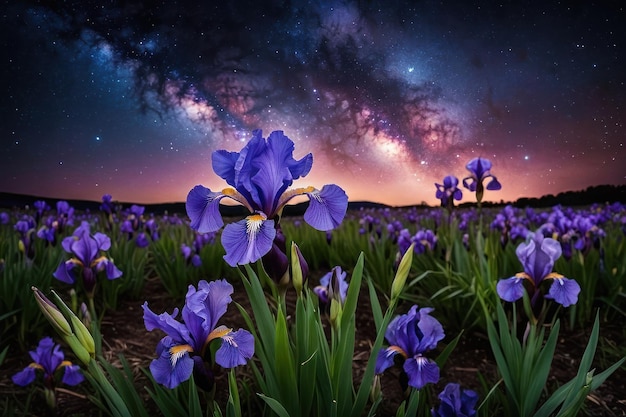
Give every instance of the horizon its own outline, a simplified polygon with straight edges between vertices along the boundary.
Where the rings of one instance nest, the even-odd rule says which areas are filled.
[[[547,198],[554,198],[572,193],[576,194],[578,193],[583,194],[591,189],[605,187],[626,187],[626,184],[622,185],[606,184],[599,184],[576,190],[567,190],[552,194],[547,194],[537,197],[523,197],[513,200],[495,200],[483,199],[482,204],[498,206],[514,204],[521,200],[530,200],[534,199],[539,200]],[[49,204],[49,200],[54,202],[61,201],[65,201],[86,203],[95,205],[102,203],[102,196],[98,199],[64,198],[53,197],[42,195],[35,195],[0,191],[0,194],[7,194],[20,199],[33,201],[42,200]],[[417,202],[412,204],[400,205],[392,205],[382,202],[367,200],[355,200],[349,199],[349,204],[370,204],[383,206],[392,208],[418,207],[423,206],[432,208],[441,206],[438,199],[435,204],[429,204],[425,202]],[[133,201],[116,200],[113,195],[112,202],[121,205],[157,206],[162,205],[185,205],[186,201],[163,201],[148,203]],[[285,206],[295,206],[308,203],[307,198],[296,198],[294,202],[290,202]],[[477,203],[475,200],[463,201],[455,201],[455,207],[464,206],[470,206]],[[245,208],[236,202],[226,199],[219,205]],[[3,200],[0,195],[0,207],[2,207]]]

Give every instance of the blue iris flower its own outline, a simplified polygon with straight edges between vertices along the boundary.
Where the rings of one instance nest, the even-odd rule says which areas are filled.
[[[403,369],[408,379],[408,385],[421,390],[427,383],[438,383],[440,372],[438,365],[432,360],[422,355],[426,352],[436,348],[438,342],[443,339],[445,335],[442,326],[439,321],[430,315],[432,308],[424,308],[418,309],[418,305],[413,305],[407,314],[401,315],[393,319],[386,330],[385,337],[391,346],[381,349],[378,355],[376,365],[376,373],[379,374],[394,364],[394,357],[399,354],[404,358]]]
[[[215,354],[214,362],[225,368],[230,368],[247,363],[254,353],[254,339],[251,333],[242,329],[236,331],[223,325],[218,326],[218,322],[225,313],[230,302],[233,288],[226,280],[213,281],[209,283],[201,279],[197,289],[190,285],[186,297],[186,301],[182,311],[183,324],[177,320],[178,308],[172,314],[164,313],[157,315],[149,309],[147,302],[143,304],[145,326],[148,331],[159,329],[166,333],[157,346],[157,357],[150,365],[151,373],[157,382],[171,389],[190,378],[192,374],[199,376],[196,383],[208,376],[211,380],[207,383],[207,387],[212,386],[212,375],[205,364],[212,361],[208,347],[211,342],[221,340],[221,344]]]
[[[494,175],[490,172],[492,165],[491,161],[485,158],[478,157],[469,161],[466,168],[471,174],[463,179],[463,186],[476,194],[477,202],[481,203],[484,192],[484,188],[483,181],[488,178],[492,178],[486,186],[486,190],[500,190],[502,186]]]
[[[580,287],[576,281],[552,271],[555,261],[562,255],[562,249],[559,242],[551,238],[545,238],[541,232],[529,232],[525,243],[521,243],[516,250],[517,256],[524,268],[524,272],[518,273],[511,278],[500,280],[497,285],[497,292],[501,299],[512,303],[523,297],[525,289],[524,282],[529,283],[529,295],[534,305],[540,293],[538,290],[543,281],[552,280],[552,284],[545,298],[552,299],[565,307],[575,304],[578,298]]]
[[[240,152],[216,151],[212,154],[213,170],[232,187],[216,192],[201,185],[195,186],[188,194],[186,204],[187,213],[191,221],[191,228],[201,233],[214,232],[220,229],[224,224],[219,209],[220,200],[227,197],[245,206],[251,212],[245,219],[227,225],[223,230],[221,240],[226,252],[224,258],[229,265],[234,266],[255,262],[272,250],[277,233],[278,223],[284,206],[293,198],[300,195],[306,195],[310,202],[303,219],[313,227],[322,231],[328,231],[338,226],[346,215],[348,198],[343,189],[334,184],[324,185],[321,190],[311,187],[289,189],[295,179],[306,176],[311,169],[313,160],[312,154],[308,154],[299,160],[293,159],[294,143],[280,131],[273,131],[265,140],[261,130],[255,130],[251,139]]]
[[[451,209],[453,205],[454,200],[462,200],[462,191],[458,187],[459,180],[456,176],[449,175],[444,177],[443,184],[435,183],[437,189],[436,194],[436,198],[441,201],[441,206]]]
[[[431,413],[432,417],[473,417],[477,414],[475,408],[478,399],[478,395],[475,391],[467,389],[461,389],[459,384],[455,383],[448,383],[438,397],[441,401],[439,408],[436,410],[431,408]]]
[[[63,371],[61,381],[66,384],[72,386],[76,385],[82,382],[84,378],[79,366],[65,360],[64,355],[59,345],[54,343],[53,339],[49,337],[44,337],[40,341],[36,350],[28,352],[34,361],[21,371],[13,375],[12,379],[14,383],[20,386],[25,386],[30,384],[35,381],[38,372],[42,373],[45,387],[49,389],[54,388],[54,376],[57,371]]]
[[[75,269],[80,268],[85,290],[90,297],[92,297],[96,284],[96,276],[98,272],[104,271],[109,280],[117,279],[122,276],[122,272],[115,265],[112,260],[101,253],[109,250],[111,246],[111,241],[109,237],[102,233],[90,234],[90,224],[84,221],[74,232],[72,236],[67,237],[63,239],[62,244],[63,249],[68,253],[74,256],[68,260],[61,263],[53,274],[54,277],[60,281],[73,285],[76,281]]]

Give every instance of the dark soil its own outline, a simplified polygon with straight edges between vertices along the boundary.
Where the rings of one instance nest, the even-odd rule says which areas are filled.
[[[168,297],[157,278],[147,281],[144,300],[123,301],[117,310],[107,312],[101,326],[104,339],[104,355],[111,363],[119,364],[118,355],[123,354],[131,366],[139,392],[145,396],[147,406],[154,410],[153,416],[160,415],[144,388],[151,386],[140,368],[147,368],[155,355],[155,348],[163,333],[159,331],[147,332],[143,324],[143,311],[141,306],[146,300],[154,312],[158,313],[182,306],[182,302],[174,302]],[[462,387],[476,390],[482,398],[499,379],[486,334],[465,332],[441,373],[441,381],[431,390],[435,396],[449,382],[459,382]],[[551,390],[572,378],[576,373],[578,364],[588,340],[590,329],[571,331],[562,330],[547,387]],[[585,415],[600,416],[626,416],[626,366],[622,366],[600,388],[589,395],[586,402]],[[20,409],[2,410],[10,399],[12,405],[25,402],[31,389],[15,386],[9,378],[28,364],[29,358],[24,352],[10,352],[2,365],[0,376],[0,409],[4,415],[24,415]],[[366,365],[375,336],[375,328],[372,316],[368,310],[369,301],[365,299],[358,305],[356,354],[353,359],[356,382]],[[618,354],[623,351],[625,330],[622,324],[603,323],[600,333],[600,341],[594,362],[598,372],[603,370],[619,359]],[[87,392],[84,387],[73,390],[63,388],[58,391],[58,416],[82,416],[99,415],[87,397]],[[384,400],[377,412],[378,416],[394,415],[398,405],[403,399],[398,377],[400,371],[394,367],[384,373],[381,380]],[[216,401],[224,405],[228,397],[226,373],[221,373],[216,380]],[[246,327],[235,306],[231,304],[222,322],[236,328]],[[32,396],[29,416],[42,416],[46,415],[41,393],[37,392]],[[242,284],[234,283],[235,289],[232,299],[242,305],[251,314]],[[445,341],[449,342],[455,335],[447,335]],[[366,298],[366,291],[361,291],[361,297]],[[481,380],[486,381],[487,388],[483,387]]]

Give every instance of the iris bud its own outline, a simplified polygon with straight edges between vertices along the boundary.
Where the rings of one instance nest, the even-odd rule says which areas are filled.
[[[43,314],[61,336],[65,337],[73,334],[69,323],[55,304],[54,304],[37,288],[33,286],[31,289],[34,292],[35,298]]]
[[[398,298],[402,292],[412,265],[413,255],[415,243],[412,243],[405,253],[401,260],[399,265],[391,287],[391,299],[394,300]]]

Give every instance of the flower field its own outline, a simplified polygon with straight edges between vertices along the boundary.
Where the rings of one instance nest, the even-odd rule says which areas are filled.
[[[105,194],[99,212],[78,212],[65,201],[45,202],[0,213],[0,407],[6,415],[93,415],[136,416],[160,415],[395,416],[521,416],[626,415],[624,398],[626,289],[626,207],[620,203],[543,209],[481,206],[484,179],[490,179],[485,190],[495,191],[502,187],[490,172],[491,164],[480,158],[467,164],[472,176],[462,182],[478,199],[475,208],[456,208],[458,179],[449,177],[436,189],[441,208],[364,208],[347,211],[347,197],[338,185],[289,189],[293,180],[306,176],[313,160],[292,158],[293,142],[274,132],[266,142],[258,132],[241,153],[215,153],[213,170],[231,186],[217,193],[199,185],[190,191],[186,213],[153,214],[138,205],[122,206]],[[219,203],[222,198],[231,198],[251,211],[245,219],[221,217]],[[282,216],[282,208],[297,195],[310,198],[304,216]]]

